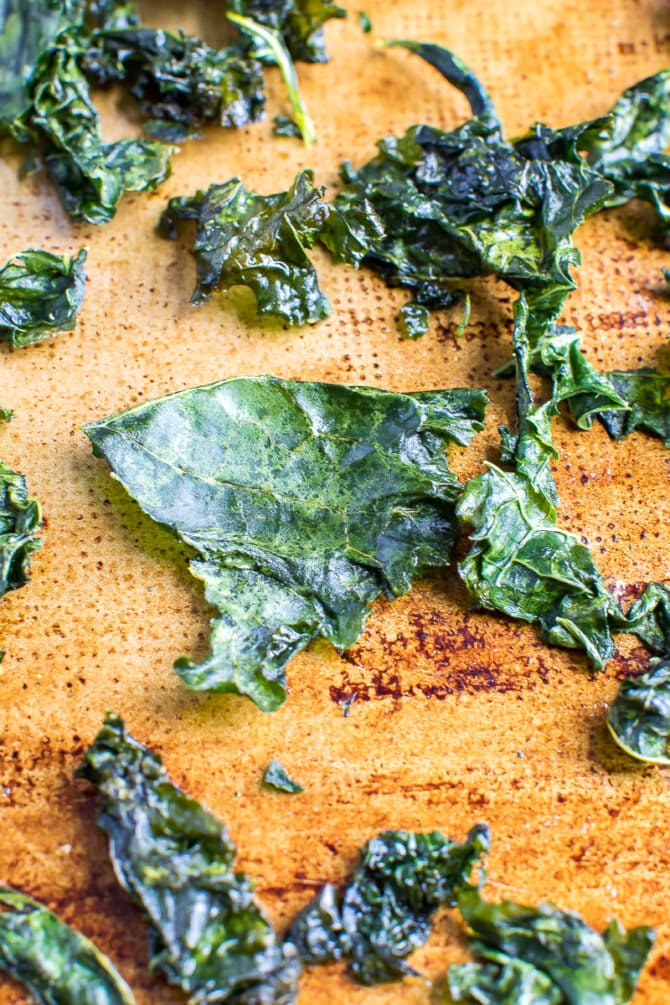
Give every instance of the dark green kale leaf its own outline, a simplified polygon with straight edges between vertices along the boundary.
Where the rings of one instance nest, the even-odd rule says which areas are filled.
[[[30,107],[30,82],[32,70],[41,54],[54,43],[60,33],[83,20],[87,0],[5,0],[0,11],[0,134],[8,130],[14,120],[22,116]]]
[[[151,119],[145,130],[155,137],[171,142],[181,140],[208,122],[238,127],[257,120],[261,116],[265,102],[263,77],[260,63],[235,44],[216,51],[199,39],[182,33],[131,26],[96,32],[85,60],[85,72],[99,84],[107,84],[115,80],[124,81],[130,88],[130,92],[139,102],[142,113]]]
[[[287,772],[277,760],[272,760],[269,764],[264,773],[262,781],[264,786],[283,792],[291,794],[297,794],[304,791],[303,787],[291,779]]]
[[[608,715],[608,727],[617,744],[627,753],[638,760],[657,764],[670,765],[670,660],[653,660],[651,670],[639,676],[628,678],[621,683],[617,696],[610,707]]]
[[[363,11],[358,11],[358,17],[359,23],[362,30],[365,34],[369,34],[373,28],[371,20],[367,14],[367,13]]]
[[[36,1001],[42,1005],[133,1005],[134,1001],[131,991],[109,960],[86,938],[63,922],[42,904],[6,885],[0,885],[0,968],[28,987]]]
[[[641,970],[653,943],[654,931],[643,925],[625,932],[617,921],[612,921],[602,936],[591,928],[577,914],[561,910],[550,904],[542,904],[537,908],[520,905],[507,901],[497,904],[484,902],[476,888],[468,887],[459,894],[458,906],[476,941],[473,946],[474,952],[505,966],[512,966],[516,960],[532,966],[550,979],[560,992],[561,998],[543,997],[536,999],[530,998],[529,1002],[565,1003],[569,1005],[626,1005],[632,996]]]
[[[629,406],[628,411],[601,411],[596,413],[610,435],[615,439],[619,439],[640,428],[659,437],[666,446],[670,446],[670,375],[665,375],[652,368],[646,367],[629,371],[610,371],[604,374],[619,395]],[[572,402],[569,407],[574,411]]]
[[[530,314],[528,332],[532,344],[558,316],[568,293],[576,287],[569,268],[580,259],[571,241],[572,233],[585,217],[601,208],[612,191],[611,183],[581,162],[529,160],[504,139],[488,94],[472,74],[454,55],[439,47],[399,42],[425,58],[468,97],[476,117],[449,133],[427,125],[412,126],[402,138],[387,137],[378,144],[380,154],[358,170],[345,163],[342,174],[347,186],[334,202],[343,211],[367,198],[383,222],[384,234],[373,242],[364,262],[391,284],[412,289],[416,303],[432,309],[452,304],[454,280],[495,273],[519,291],[526,291]]]
[[[331,18],[346,18],[346,10],[338,6],[330,0],[228,0],[228,10],[251,20],[281,35],[293,60],[308,62],[325,62],[328,58],[324,42],[323,24]]]
[[[43,250],[30,249],[14,256],[0,270],[0,340],[9,341],[13,347],[22,347],[42,340],[54,332],[73,330],[83,299],[86,279],[84,269],[87,252],[82,248],[74,260],[66,255],[56,255]]]
[[[372,602],[381,592],[390,597],[403,595],[420,572],[447,563],[458,532],[454,506],[461,487],[448,466],[444,452],[449,442],[467,443],[482,426],[486,398],[483,392],[469,389],[397,394],[370,388],[295,382],[266,377],[234,379],[172,395],[84,427],[97,455],[104,456],[123,485],[151,517],[165,525],[198,552],[190,571],[205,582],[205,596],[217,610],[211,633],[212,654],[199,666],[182,659],[174,666],[189,688],[247,693],[264,711],[272,711],[286,699],[284,665],[318,634],[345,649],[358,638]]]
[[[633,603],[628,612],[626,630],[635,633],[655,652],[670,657],[670,587],[664,583],[649,583],[641,597]]]
[[[245,874],[234,871],[236,849],[213,814],[171,782],[158,756],[128,735],[119,716],[108,712],[102,729],[88,751],[78,774],[95,784],[101,807],[97,823],[109,836],[112,861],[119,882],[142,910],[151,928],[151,968],[184,990],[195,1003],[234,1002],[238,1005],[290,1005],[295,1001],[300,966],[292,947],[280,945],[269,921],[253,899],[253,883]]]
[[[552,644],[584,649],[598,670],[615,653],[611,630],[622,625],[624,618],[605,586],[588,549],[573,535],[557,528],[557,495],[550,464],[557,455],[551,436],[551,418],[558,406],[555,399],[535,408],[528,381],[531,352],[527,336],[528,312],[523,294],[515,306],[515,352],[517,367],[517,407],[520,428],[516,436],[505,432],[506,459],[514,462],[517,469],[508,472],[490,463],[486,472],[468,482],[458,507],[459,518],[471,528],[472,548],[458,569],[469,591],[482,606],[530,622],[537,622],[545,639]]]
[[[237,177],[223,184],[214,184],[205,192],[199,191],[195,196],[171,199],[161,218],[160,227],[165,236],[176,238],[176,224],[184,220],[196,220],[197,226],[194,248],[197,282],[191,303],[203,303],[215,289],[225,290],[241,285],[249,286],[256,297],[259,314],[278,319],[289,325],[313,324],[330,315],[330,305],[318,285],[316,272],[306,252],[318,240],[327,246],[335,260],[358,267],[377,228],[376,217],[364,203],[345,216],[322,198],[322,192],[313,186],[313,172],[306,170],[299,173],[288,192],[265,196],[250,192]]]
[[[301,134],[300,128],[294,120],[285,116],[277,115],[273,119],[273,134],[279,137],[296,138],[300,138]]]
[[[40,505],[37,500],[28,496],[24,477],[12,470],[0,460],[0,598],[10,591],[21,587],[27,582],[30,562],[30,555],[40,547],[40,541],[34,537],[41,526],[42,517]],[[0,409],[0,420],[9,421],[12,414],[11,410]]]
[[[489,962],[452,965],[448,972],[449,1001],[474,1003],[474,1005],[565,1005],[566,999],[550,978],[532,965],[517,959],[511,959],[502,954],[486,952]]]
[[[287,939],[296,946],[303,962],[321,963],[344,958],[351,960],[351,972],[358,982],[369,985],[396,980],[415,972],[405,960],[408,955],[427,941],[433,915],[440,906],[454,906],[459,892],[467,882],[472,869],[489,849],[489,832],[485,825],[476,825],[461,846],[436,831],[430,834],[385,831],[364,846],[360,863],[350,883],[340,892],[328,884],[298,916],[289,929]]]

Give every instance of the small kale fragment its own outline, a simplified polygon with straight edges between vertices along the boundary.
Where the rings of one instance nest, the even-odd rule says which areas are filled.
[[[273,759],[269,764],[264,773],[262,781],[265,786],[285,793],[296,794],[303,792],[304,788],[294,781],[290,777],[279,761]]]
[[[573,535],[557,528],[557,495],[550,464],[557,455],[551,436],[551,417],[557,409],[560,380],[555,387],[555,398],[536,408],[527,379],[531,354],[527,333],[528,313],[523,294],[515,306],[515,353],[517,365],[517,403],[519,430],[515,437],[505,430],[506,459],[515,462],[516,470],[509,472],[490,464],[486,472],[468,482],[458,507],[459,518],[471,528],[472,548],[458,569],[470,593],[485,607],[530,622],[537,622],[545,639],[552,644],[584,649],[598,670],[616,651],[610,632],[624,622],[623,616],[606,588],[588,549]],[[568,374],[564,374],[564,393],[573,386]]]
[[[10,976],[26,985],[36,1001],[42,1005],[133,1005],[134,1000],[130,989],[111,963],[89,940],[60,920],[44,905],[7,885],[0,885],[0,969],[6,970]]]
[[[291,325],[313,324],[330,315],[330,305],[318,285],[316,272],[306,252],[318,239],[326,245],[335,259],[357,267],[365,254],[376,224],[374,214],[369,218],[365,204],[346,216],[323,200],[321,191],[314,187],[312,171],[305,170],[298,174],[292,186],[287,192],[264,196],[250,192],[237,177],[223,184],[213,184],[206,192],[198,191],[195,196],[171,199],[161,218],[160,229],[165,236],[176,238],[176,224],[184,220],[196,220],[197,226],[194,246],[197,280],[191,303],[203,303],[215,289],[224,290],[241,285],[249,286],[256,297],[258,312]]]
[[[300,138],[301,134],[300,128],[294,120],[285,116],[277,115],[273,119],[273,134],[279,137]]]
[[[325,62],[328,58],[324,42],[323,26],[328,19],[346,17],[346,10],[338,6],[330,0],[228,0],[228,10],[251,20],[277,33],[281,36],[293,60],[308,62]]]
[[[461,889],[467,884],[472,869],[489,849],[489,832],[485,825],[476,825],[461,846],[437,832],[423,834],[400,831],[385,831],[365,844],[360,862],[349,884],[340,892],[328,883],[298,916],[289,929],[287,939],[295,945],[304,963],[321,963],[344,958],[351,960],[351,972],[358,982],[369,985],[401,979],[404,975],[415,973],[405,960],[408,955],[427,941],[433,915],[440,906],[453,906]]]
[[[610,731],[617,744],[627,753],[636,759],[655,764],[670,765],[670,659],[652,661],[651,670],[639,676],[628,678],[621,683],[617,696],[610,707],[607,720]]]
[[[472,951],[504,968],[509,980],[518,961],[535,968],[555,985],[561,997],[549,996],[539,983],[539,991],[546,996],[526,998],[528,1005],[535,1002],[552,1005],[625,1005],[632,997],[640,973],[653,943],[654,931],[644,925],[625,932],[617,921],[612,921],[602,936],[591,928],[575,913],[561,910],[550,904],[541,904],[538,908],[523,906],[507,901],[497,904],[485,903],[477,889],[468,886],[458,897],[458,907],[476,940]],[[460,976],[456,966],[455,982],[458,987]],[[479,1002],[487,1000],[474,997]]]
[[[232,692],[247,694],[266,712],[285,701],[285,665],[318,634],[344,649],[357,640],[374,599],[383,593],[390,597],[402,595],[421,572],[447,562],[458,532],[454,506],[461,487],[447,464],[445,450],[450,442],[467,443],[482,426],[486,398],[482,391],[463,389],[398,394],[365,387],[351,387],[259,377],[234,379],[174,394],[84,427],[97,455],[105,457],[119,480],[145,511],[197,551],[190,570],[205,583],[205,596],[218,611],[211,625],[211,654],[200,666],[182,659],[174,666],[189,688]]]
[[[366,34],[372,33],[373,28],[371,20],[367,13],[363,11],[358,11],[358,20],[362,31]]]
[[[633,603],[628,612],[626,630],[634,633],[644,641],[654,652],[670,657],[670,586],[664,583],[648,583],[641,597]]]
[[[12,470],[0,460],[0,598],[10,591],[23,586],[27,582],[31,554],[40,547],[40,542],[35,536],[41,526],[42,518],[40,505],[37,500],[28,496],[24,477]],[[0,420],[9,421],[12,414],[11,410],[1,409]]]
[[[171,783],[159,757],[127,734],[119,716],[108,712],[102,729],[86,754],[78,774],[95,784],[101,807],[97,823],[108,834],[113,865],[119,882],[141,908],[151,928],[151,967],[199,1003],[234,1002],[239,1005],[290,1005],[295,1001],[300,966],[292,947],[279,945],[271,924],[253,899],[253,884],[247,876],[234,870],[236,851],[225,830],[208,810]]]
[[[429,313],[426,307],[414,301],[410,301],[402,306],[396,320],[399,329],[403,337],[411,340],[415,340],[423,336],[428,331],[429,325]]]
[[[486,952],[488,962],[478,962],[450,966],[448,973],[449,1002],[466,1002],[475,1005],[565,1005],[566,1000],[560,990],[549,977],[532,965],[517,959],[511,959],[502,954]]]
[[[13,347],[21,347],[40,341],[54,332],[73,330],[84,297],[85,285],[84,263],[87,255],[86,249],[81,249],[74,260],[66,255],[58,255],[42,250],[30,249],[13,256],[0,270],[0,340],[8,341]]]

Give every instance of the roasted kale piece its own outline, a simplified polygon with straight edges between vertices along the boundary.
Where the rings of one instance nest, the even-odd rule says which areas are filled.
[[[261,64],[236,44],[217,51],[199,39],[185,34],[133,26],[95,32],[93,46],[85,56],[86,73],[99,84],[107,84],[114,80],[124,81],[140,105],[141,111],[151,120],[144,129],[158,138],[169,141],[179,141],[210,121],[225,126],[242,126],[261,117],[265,100]]]
[[[324,42],[323,26],[328,19],[346,17],[346,11],[329,0],[228,0],[228,9],[234,13],[244,16],[280,34],[283,38],[289,52],[294,60],[309,62],[325,62],[328,58]]]
[[[460,487],[443,453],[450,442],[467,443],[482,426],[486,396],[475,389],[396,394],[370,388],[296,382],[263,377],[234,379],[172,395],[84,427],[98,455],[104,456],[120,481],[146,512],[198,551],[190,570],[205,583],[206,597],[217,610],[211,633],[212,654],[199,666],[182,659],[174,666],[188,687],[200,690],[232,691],[249,695],[263,710],[271,711],[286,699],[284,665],[319,634],[345,649],[358,638],[372,602],[381,592],[390,597],[403,595],[420,572],[447,562],[458,531],[454,508]]]
[[[14,255],[0,270],[0,340],[5,340],[15,347],[25,346],[42,340],[54,332],[72,330],[84,297],[85,283],[84,263],[87,255],[86,249],[81,249],[74,260],[66,255],[58,255],[42,250],[31,249]]]
[[[626,931],[614,920],[601,935],[591,928],[576,913],[561,910],[550,904],[541,904],[538,908],[523,906],[507,901],[497,904],[485,902],[476,888],[468,887],[458,896],[458,906],[474,937],[473,951],[499,967],[496,973],[491,963],[482,966],[478,981],[473,966],[451,968],[449,979],[457,991],[463,986],[469,995],[455,1000],[480,1002],[495,1001],[532,1005],[625,1005],[633,995],[640,971],[653,944],[654,934],[652,929],[642,926]],[[527,997],[492,999],[474,994],[481,983],[488,992],[493,978],[507,990],[519,982]],[[542,978],[548,978],[559,993],[551,992]],[[538,973],[536,980],[524,967],[533,967]]]
[[[173,984],[182,988],[194,1003],[234,1002],[238,1005],[290,1005],[295,999],[300,966],[292,946],[280,946],[269,921],[253,899],[253,883],[245,874],[234,871],[236,851],[225,830],[208,810],[171,783],[159,757],[127,734],[119,716],[108,712],[102,729],[87,752],[78,774],[95,784],[100,802],[99,825],[109,836],[111,858],[120,883],[142,910],[151,928],[151,966]]]
[[[134,1001],[131,991],[109,960],[86,938],[63,922],[42,904],[8,886],[0,885],[0,967],[27,986],[37,1002],[43,1005],[133,1005]]]
[[[412,126],[402,138],[388,137],[379,142],[379,154],[358,170],[345,163],[342,173],[346,186],[334,204],[343,211],[367,198],[379,215],[385,233],[373,242],[364,261],[390,284],[412,289],[416,303],[430,309],[449,306],[454,302],[453,281],[495,273],[519,291],[526,291],[530,314],[528,336],[534,342],[557,317],[567,295],[575,286],[569,267],[580,259],[570,240],[573,232],[585,217],[601,208],[612,192],[612,184],[581,162],[529,160],[504,139],[489,96],[471,72],[454,55],[436,46],[399,42],[434,65],[471,102],[474,118],[449,133],[427,125]]]
[[[516,435],[503,431],[504,459],[515,464],[513,472],[493,466],[467,484],[457,510],[460,518],[471,530],[472,548],[458,568],[471,594],[485,607],[540,625],[543,637],[552,644],[583,648],[599,670],[614,653],[611,631],[623,625],[625,619],[605,587],[588,549],[573,535],[557,528],[557,495],[550,464],[557,455],[551,437],[551,417],[555,413],[561,393],[568,395],[574,387],[568,371],[557,379],[552,400],[536,408],[528,382],[531,353],[527,332],[528,315],[524,295],[516,302],[514,336],[517,371],[517,409],[520,424]]]
[[[290,794],[297,794],[304,791],[303,787],[294,781],[288,774],[279,761],[273,759],[269,764],[264,773],[262,781],[264,786],[268,787],[275,790]]]
[[[459,892],[467,883],[472,870],[489,848],[489,832],[485,825],[476,825],[461,846],[437,832],[423,834],[400,831],[385,831],[365,844],[360,862],[349,884],[340,892],[328,883],[298,916],[289,929],[287,939],[296,946],[303,962],[321,963],[344,958],[351,961],[351,973],[360,983],[369,985],[396,980],[415,972],[405,960],[408,955],[427,941],[433,916],[439,906],[454,906]]]
[[[198,282],[190,302],[197,304],[204,302],[215,289],[224,290],[241,285],[249,286],[256,297],[258,312],[291,325],[313,324],[329,315],[330,305],[318,285],[316,272],[306,252],[318,240],[327,246],[336,260],[358,267],[377,229],[376,217],[364,203],[344,214],[323,200],[321,191],[314,187],[312,172],[305,170],[298,174],[289,191],[267,196],[258,195],[247,190],[237,177],[223,184],[215,184],[191,197],[170,199],[159,226],[165,236],[176,238],[176,226],[181,220],[197,221],[194,249]]]
[[[23,586],[28,580],[30,555],[40,547],[40,542],[35,536],[41,525],[41,509],[38,500],[28,497],[24,477],[11,470],[0,460],[0,598],[9,591]],[[1,409],[0,414],[0,421],[9,421],[12,414],[11,410]]]
[[[451,966],[448,972],[449,1005],[453,1002],[466,1002],[475,1005],[565,1005],[566,1000],[560,990],[550,978],[531,964],[490,951],[486,952],[487,962],[478,962]]]
[[[628,678],[621,683],[617,696],[610,707],[608,715],[608,725],[611,733],[618,745],[634,758],[647,762],[670,766],[670,659],[652,661],[651,669],[640,676]]]

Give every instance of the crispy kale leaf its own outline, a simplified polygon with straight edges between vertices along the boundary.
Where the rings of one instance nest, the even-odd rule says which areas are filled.
[[[109,836],[111,856],[118,880],[142,910],[151,927],[151,966],[198,1003],[235,1001],[236,1005],[290,1005],[295,999],[300,968],[292,947],[280,946],[270,923],[253,899],[253,884],[245,874],[234,871],[235,849],[225,830],[208,810],[171,783],[159,757],[128,735],[120,718],[108,712],[102,729],[87,753],[78,774],[95,784],[101,807],[97,822]]]
[[[16,119],[22,116],[30,108],[30,76],[39,56],[54,43],[61,32],[83,19],[85,8],[85,0],[4,0],[0,12],[0,134],[6,131]]]
[[[628,678],[621,683],[617,696],[610,707],[608,715],[608,727],[617,744],[635,759],[670,766],[670,659],[652,661],[651,670],[639,676]]]
[[[192,573],[205,582],[206,597],[218,612],[212,623],[211,654],[200,666],[180,659],[175,667],[187,686],[200,690],[232,691],[249,695],[264,710],[271,711],[286,699],[284,665],[317,634],[346,649],[358,638],[372,602],[380,593],[397,597],[408,590],[414,577],[430,567],[446,564],[457,533],[454,506],[460,487],[443,454],[449,442],[467,443],[482,426],[486,395],[473,389],[396,394],[375,389],[295,382],[266,377],[234,379],[172,395],[84,427],[97,454],[105,457],[119,480],[150,516],[165,525],[199,553],[191,562]]]
[[[500,981],[513,981],[517,961],[533,967],[552,982],[560,993],[560,997],[550,996],[539,983],[540,997],[526,997],[528,1005],[535,1002],[550,1005],[627,1005],[634,992],[639,974],[653,943],[654,931],[644,925],[625,932],[617,921],[612,921],[602,936],[591,928],[575,913],[563,911],[550,904],[543,904],[536,908],[519,905],[508,901],[497,904],[484,902],[476,888],[468,887],[459,894],[458,906],[476,941],[473,946],[474,952],[498,964]],[[457,988],[461,980],[460,968],[456,967],[454,979]],[[471,996],[470,1000],[487,1002],[485,998]],[[484,976],[490,981],[491,971],[488,967]]]
[[[436,67],[469,98],[475,117],[450,133],[427,125],[412,126],[402,138],[388,137],[379,142],[379,154],[358,170],[345,163],[342,174],[347,186],[334,202],[343,211],[367,198],[381,218],[385,234],[373,241],[364,261],[390,284],[412,289],[416,303],[430,309],[448,306],[454,301],[453,282],[459,279],[496,273],[518,291],[526,291],[530,310],[529,337],[533,342],[558,315],[566,296],[575,286],[569,267],[580,259],[570,240],[573,232],[586,216],[600,209],[613,190],[609,181],[582,163],[526,158],[504,139],[489,96],[470,71],[454,55],[439,47],[401,42]]]
[[[253,20],[281,35],[293,60],[309,62],[325,62],[328,58],[324,42],[323,26],[328,19],[346,17],[346,11],[329,0],[228,0],[228,9],[232,12]]]
[[[511,959],[502,954],[486,953],[489,962],[452,965],[448,972],[449,1001],[474,1003],[474,1005],[565,1005],[566,1000],[559,989],[549,977],[532,965],[517,959]]]
[[[291,778],[281,764],[276,760],[272,760],[269,764],[264,773],[262,781],[264,786],[283,792],[291,794],[297,794],[304,791],[303,787],[291,779]]]
[[[151,119],[144,130],[165,141],[179,141],[207,122],[216,122],[223,126],[241,126],[260,118],[264,105],[264,84],[260,63],[235,44],[217,51],[193,36],[148,28],[130,26],[111,28],[94,33],[92,47],[85,56],[86,73],[101,85],[115,80],[124,81],[139,102],[142,113]]]
[[[350,883],[340,892],[328,884],[298,916],[289,929],[287,939],[294,943],[304,962],[319,963],[345,958],[351,960],[351,972],[359,982],[367,985],[396,980],[414,972],[405,958],[428,939],[433,914],[441,906],[454,906],[458,893],[467,882],[472,869],[489,847],[489,834],[486,826],[478,825],[472,829],[463,845],[456,844],[438,832],[428,834],[385,831],[365,844],[360,863]]]
[[[654,652],[670,657],[670,587],[664,583],[649,583],[641,597],[633,603],[628,613],[626,628],[640,637]]]
[[[623,623],[623,616],[605,587],[588,549],[573,535],[558,528],[556,508],[557,495],[550,464],[557,455],[552,441],[550,423],[559,399],[555,397],[541,407],[535,407],[527,379],[531,353],[527,336],[528,312],[523,294],[515,306],[516,322],[514,336],[517,367],[517,407],[520,428],[516,437],[504,431],[506,459],[515,462],[516,470],[509,472],[494,465],[467,484],[457,510],[461,520],[471,527],[472,548],[458,569],[469,591],[483,606],[539,625],[544,639],[553,644],[584,649],[599,670],[615,651],[610,631]],[[573,386],[565,375],[567,390]]]
[[[375,214],[369,217],[365,203],[345,216],[322,199],[322,192],[315,188],[311,171],[305,170],[298,174],[289,191],[266,196],[251,193],[237,177],[190,197],[171,199],[161,219],[161,230],[167,237],[176,237],[176,223],[185,220],[197,220],[194,249],[198,282],[190,302],[203,303],[215,289],[225,290],[238,285],[248,285],[255,295],[259,314],[278,319],[289,325],[313,324],[330,315],[330,305],[318,285],[316,272],[306,252],[318,239],[329,248],[334,258],[357,267],[366,252],[377,225]]]
[[[6,970],[13,978],[26,984],[36,1001],[44,1005],[133,1005],[134,1000],[130,989],[111,963],[89,940],[60,920],[42,904],[6,885],[0,885],[0,968]]]
[[[30,555],[40,547],[40,542],[34,537],[41,525],[41,509],[38,500],[28,497],[24,476],[15,473],[0,460],[0,597],[12,590],[23,586],[28,580],[29,561]],[[2,409],[0,413],[0,421],[8,421],[11,417],[11,410]]]
[[[628,406],[627,411],[601,411],[596,413],[610,435],[615,439],[619,439],[640,428],[659,437],[666,446],[670,446],[670,375],[665,375],[652,368],[646,367],[629,371],[609,371],[604,375]],[[574,412],[572,402],[569,407]]]
[[[41,250],[31,249],[17,254],[0,269],[0,340],[8,341],[16,348],[40,341],[54,332],[72,330],[84,296],[85,282],[84,264],[87,254],[86,249],[81,249],[75,259]]]

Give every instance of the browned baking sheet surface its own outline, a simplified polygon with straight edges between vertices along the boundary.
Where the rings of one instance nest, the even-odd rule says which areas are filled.
[[[70,225],[44,176],[17,180],[18,158],[0,159],[0,259],[29,246],[72,252],[89,247],[87,297],[77,330],[22,352],[1,348],[0,406],[15,408],[16,419],[0,433],[0,457],[26,475],[31,492],[43,501],[47,522],[30,585],[6,597],[0,606],[0,639],[7,652],[0,678],[0,877],[43,899],[93,939],[117,962],[143,1005],[184,1000],[146,972],[146,929],[115,882],[88,788],[72,776],[107,707],[118,710],[135,736],[160,751],[173,778],[225,820],[269,912],[281,927],[324,881],[343,878],[362,843],[381,828],[441,829],[459,840],[476,820],[491,824],[490,895],[535,903],[548,898],[602,928],[614,914],[626,925],[654,924],[660,933],[634,1005],[666,1005],[670,999],[669,868],[670,772],[637,765],[615,749],[606,736],[605,715],[619,678],[647,657],[629,637],[603,675],[592,675],[581,654],[548,648],[528,626],[467,611],[467,597],[452,571],[419,583],[404,600],[376,605],[358,645],[342,656],[320,641],[289,664],[290,698],[279,712],[266,717],[244,698],[190,694],[171,671],[175,656],[206,653],[208,610],[179,546],[140,512],[92,455],[79,425],[170,391],[232,376],[263,373],[405,390],[482,385],[492,396],[486,432],[468,449],[451,451],[454,469],[465,478],[496,456],[497,424],[510,418],[512,388],[489,375],[510,353],[512,291],[494,281],[475,283],[473,319],[463,339],[456,340],[457,312],[437,314],[422,342],[401,342],[392,320],[405,295],[388,289],[374,275],[318,262],[333,317],[312,329],[264,332],[228,300],[189,307],[195,268],[184,244],[162,241],[153,230],[167,198],[240,174],[251,189],[268,192],[286,189],[298,167],[311,166],[332,192],[340,160],[366,161],[377,138],[421,121],[451,128],[466,114],[465,102],[433,70],[403,51],[379,52],[360,31],[354,6],[348,21],[329,24],[330,65],[299,68],[304,91],[320,140],[315,149],[271,137],[271,115],[288,108],[272,73],[267,121],[241,131],[206,130],[203,140],[184,143],[171,179],[155,194],[125,197],[115,220],[102,228]],[[557,126],[606,112],[623,88],[669,63],[670,8],[664,0],[546,0],[522,6],[509,0],[364,0],[378,37],[407,37],[446,44],[462,56],[489,86],[510,136],[538,118]],[[667,451],[642,433],[615,444],[599,426],[583,434],[556,420],[562,524],[587,540],[608,583],[620,589],[670,575]],[[652,243],[651,215],[639,206],[600,215],[577,232],[584,260],[563,317],[584,332],[584,349],[600,367],[667,366],[668,302],[657,295],[668,255]],[[335,966],[304,975],[299,1005],[331,1001],[372,1004],[429,1003],[430,984],[419,979],[368,990],[353,984]],[[414,962],[430,981],[465,954],[453,916],[443,916]],[[182,25],[219,44],[222,22],[206,30],[211,1],[143,5],[147,23]],[[260,790],[261,772],[274,756],[306,789],[293,798]],[[135,129],[108,95],[100,101],[110,139]],[[0,1003],[25,1001],[17,986],[4,984]],[[354,691],[359,695],[346,718],[340,702]]]

